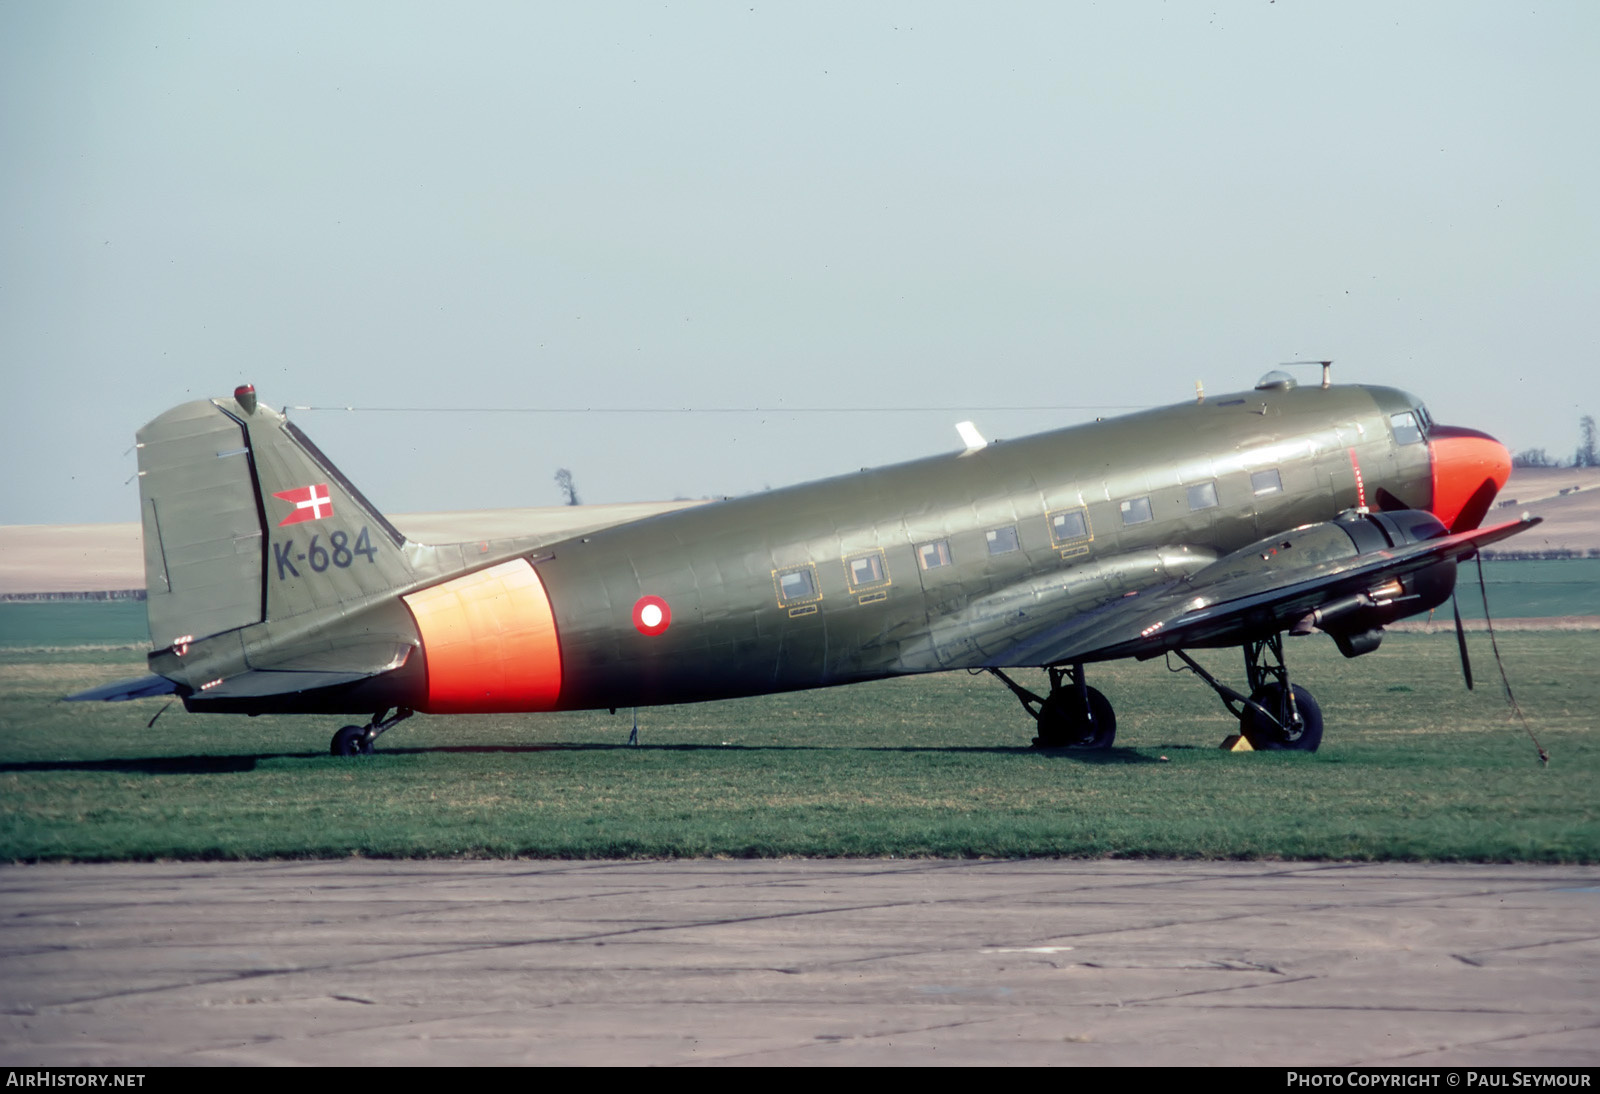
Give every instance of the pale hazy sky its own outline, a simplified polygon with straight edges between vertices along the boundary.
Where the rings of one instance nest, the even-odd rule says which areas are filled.
[[[987,436],[1012,437],[1113,412],[1090,409],[897,413],[891,408],[1154,405],[1246,387],[1281,360],[1334,357],[1336,380],[1395,384],[1425,397],[1436,418],[1570,458],[1581,413],[1600,414],[1600,217],[1600,5],[1592,2],[904,3],[193,3],[0,1],[0,524],[137,519],[133,431],[166,407],[253,381],[267,404],[432,407],[871,407],[857,414],[292,414],[379,506],[390,511],[556,504],[555,468],[570,467],[587,502],[738,493],[960,447],[951,424],[970,415]]]

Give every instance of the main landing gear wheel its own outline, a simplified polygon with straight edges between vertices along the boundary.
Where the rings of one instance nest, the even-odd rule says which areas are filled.
[[[374,745],[366,726],[347,725],[339,730],[333,737],[330,747],[330,755],[341,756],[371,755],[374,751]]]
[[[1246,706],[1240,718],[1241,731],[1255,751],[1288,750],[1315,752],[1319,747],[1323,730],[1323,719],[1319,706],[1309,691],[1297,685],[1292,685],[1293,705],[1292,710],[1282,684],[1269,683],[1252,693],[1251,700],[1276,717],[1276,722],[1265,717],[1253,707]]]
[[[342,728],[331,738],[330,753],[334,756],[371,755],[375,750],[374,743],[377,737],[389,729],[412,716],[414,712],[408,708],[396,708],[392,716],[387,716],[387,710],[377,711],[370,722],[364,726],[349,725]]]
[[[1000,668],[986,669],[1010,689],[1037,724],[1039,733],[1031,742],[1037,748],[1110,749],[1115,738],[1116,718],[1110,703],[1100,691],[1085,684],[1082,664],[1067,666],[1046,666],[1051,688],[1046,696],[1041,696],[1011,680]]]
[[[1248,640],[1243,647],[1251,695],[1248,700],[1239,692],[1220,682],[1182,649],[1172,650],[1190,669],[1217,693],[1231,714],[1239,719],[1241,734],[1255,751],[1286,750],[1313,752],[1319,748],[1323,731],[1323,720],[1319,705],[1305,688],[1291,684],[1283,655],[1282,633],[1273,633],[1261,638]]]
[[[1114,742],[1116,729],[1115,715],[1111,704],[1097,688],[1086,687],[1087,711],[1075,689],[1053,691],[1045,700],[1038,716],[1039,735],[1032,741],[1037,748],[1056,748],[1109,749]]]

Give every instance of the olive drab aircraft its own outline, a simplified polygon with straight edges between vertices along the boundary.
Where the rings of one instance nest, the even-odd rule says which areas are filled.
[[[137,434],[152,674],[70,697],[108,701],[175,694],[190,711],[356,715],[331,741],[336,756],[372,752],[374,738],[414,713],[538,712],[685,703],[952,670],[987,670],[1013,691],[1035,723],[1037,746],[1108,748],[1117,729],[1111,702],[1088,682],[1089,666],[1111,659],[1177,656],[1220,696],[1254,749],[1316,750],[1324,725],[1314,697],[1290,681],[1282,636],[1325,632],[1348,658],[1377,649],[1389,622],[1433,609],[1452,597],[1458,562],[1536,522],[1483,523],[1511,468],[1507,449],[1484,432],[1436,424],[1420,401],[1393,387],[1330,384],[1326,362],[1320,387],[1275,370],[1251,390],[989,444],[970,423],[961,423],[962,451],[660,514],[578,534],[430,545],[407,540],[293,423],[242,385],[230,397],[186,403],[154,419]],[[1192,649],[1242,648],[1246,683],[1237,691],[1197,664]],[[1044,670],[1038,692],[1013,677]]]

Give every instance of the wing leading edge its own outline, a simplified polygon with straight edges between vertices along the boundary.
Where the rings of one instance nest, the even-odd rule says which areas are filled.
[[[995,668],[1089,662],[1131,657],[1146,659],[1175,649],[1233,645],[1281,631],[1326,606],[1369,594],[1385,582],[1409,578],[1442,563],[1456,563],[1482,548],[1535,526],[1541,518],[1527,518],[1486,528],[1357,553],[1348,557],[1307,561],[1302,565],[1284,565],[1301,535],[1326,526],[1314,525],[1253,545],[1189,576],[1125,598],[1086,615],[1074,617],[989,659],[984,666]],[[1407,589],[1386,603],[1397,605],[1393,618],[1424,612],[1449,596],[1448,586],[1430,602]]]

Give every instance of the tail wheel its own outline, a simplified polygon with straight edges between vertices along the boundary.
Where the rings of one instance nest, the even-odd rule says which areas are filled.
[[[1088,716],[1087,718],[1074,688],[1053,691],[1042,707],[1038,716],[1039,735],[1034,742],[1037,747],[1054,748],[1065,747],[1089,749],[1106,749],[1112,747],[1116,730],[1115,714],[1109,701],[1097,688],[1087,687]]]
[[[374,745],[366,727],[350,725],[342,728],[333,736],[330,748],[330,755],[337,756],[371,755],[374,751]]]
[[[1264,717],[1254,707],[1246,707],[1241,718],[1241,732],[1255,750],[1292,750],[1314,752],[1319,748],[1323,730],[1322,712],[1311,693],[1298,685],[1292,687],[1294,703],[1291,711],[1283,685],[1271,682],[1252,693],[1251,700],[1277,717],[1277,724]]]

